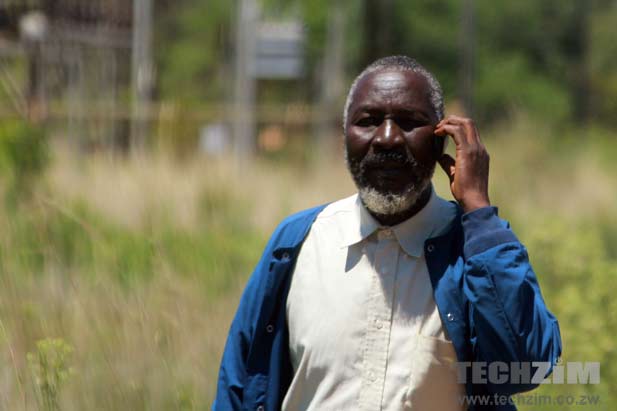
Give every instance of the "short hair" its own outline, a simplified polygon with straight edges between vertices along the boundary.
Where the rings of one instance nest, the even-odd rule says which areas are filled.
[[[444,115],[444,111],[443,92],[440,84],[434,75],[414,59],[410,57],[402,55],[395,55],[378,59],[366,67],[354,80],[348,93],[344,108],[343,119],[343,130],[346,135],[347,128],[347,119],[353,96],[361,79],[367,75],[385,69],[392,69],[402,71],[410,71],[418,74],[425,78],[429,86],[429,96],[430,102],[439,121],[443,119]]]

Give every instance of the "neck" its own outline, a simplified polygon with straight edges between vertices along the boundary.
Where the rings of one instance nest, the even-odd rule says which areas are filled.
[[[393,226],[398,224],[412,217],[416,214],[427,204],[430,199],[432,191],[432,185],[429,184],[428,186],[422,193],[418,198],[418,200],[408,209],[399,213],[393,214],[386,214],[388,215],[374,213],[370,209],[366,208],[369,212],[381,225],[388,226]]]

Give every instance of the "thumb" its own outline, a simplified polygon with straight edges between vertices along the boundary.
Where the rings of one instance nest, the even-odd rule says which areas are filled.
[[[441,167],[447,175],[451,183],[454,179],[455,171],[455,161],[451,156],[447,154],[443,154],[438,161]]]

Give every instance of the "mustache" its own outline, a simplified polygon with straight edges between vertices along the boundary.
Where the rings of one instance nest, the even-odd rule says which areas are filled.
[[[410,152],[397,150],[395,151],[386,151],[374,152],[367,154],[361,162],[361,166],[364,168],[374,168],[386,165],[395,165],[403,167],[411,167],[417,165],[417,161]]]

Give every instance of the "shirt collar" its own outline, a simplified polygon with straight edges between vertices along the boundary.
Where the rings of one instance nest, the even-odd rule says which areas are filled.
[[[381,227],[377,221],[368,211],[362,203],[360,196],[356,194],[355,199],[351,205],[351,212],[350,217],[341,228],[342,232],[342,242],[341,247],[349,247],[364,240]]]
[[[348,247],[364,240],[376,231],[382,229],[391,228],[401,247],[408,254],[415,257],[420,257],[423,252],[425,240],[437,234],[445,228],[451,221],[456,212],[454,204],[438,197],[433,188],[428,202],[417,214],[395,226],[389,227],[383,227],[368,211],[357,194],[353,204],[352,217],[343,229],[343,236],[342,247]]]

